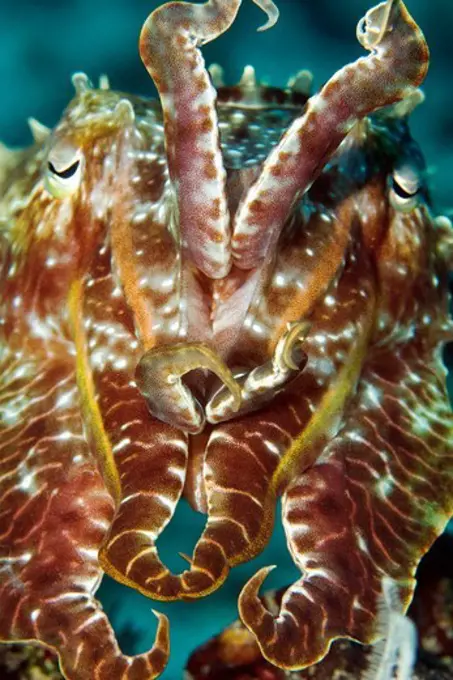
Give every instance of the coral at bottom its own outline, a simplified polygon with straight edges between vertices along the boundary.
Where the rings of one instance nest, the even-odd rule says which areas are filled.
[[[63,676],[59,672],[57,659],[53,653],[46,649],[40,646],[28,644],[29,645],[0,645],[0,676],[1,680],[61,680]]]

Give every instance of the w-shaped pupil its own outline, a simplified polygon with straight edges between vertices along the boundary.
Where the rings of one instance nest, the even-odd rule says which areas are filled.
[[[51,172],[57,176],[63,179],[68,179],[72,177],[76,172],[79,166],[80,162],[81,161],[77,160],[71,165],[67,168],[59,172],[49,160],[48,167]]]

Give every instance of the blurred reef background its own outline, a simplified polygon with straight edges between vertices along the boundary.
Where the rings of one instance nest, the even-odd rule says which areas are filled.
[[[140,61],[137,46],[140,29],[148,14],[162,2],[155,0],[0,0],[0,79],[2,90],[0,109],[0,140],[11,146],[28,145],[32,139],[25,120],[31,116],[52,127],[73,94],[69,76],[76,71],[85,71],[95,83],[104,72],[109,76],[112,88],[149,96],[155,96],[154,87]],[[265,15],[249,0],[244,0],[238,19],[229,32],[203,50],[207,63],[217,62],[224,66],[226,83],[238,82],[245,64],[254,64],[259,79],[273,85],[285,86],[288,78],[304,67],[313,71],[316,89],[344,64],[357,58],[362,52],[354,34],[357,23],[374,0],[278,0],[281,16],[278,25],[266,33],[257,33],[256,28],[265,22]],[[141,652],[152,643],[155,630],[153,607],[170,615],[172,639],[171,662],[162,680],[180,680],[185,663],[191,651],[237,617],[237,594],[247,578],[263,565],[278,563],[279,567],[269,580],[269,588],[288,583],[295,574],[285,547],[281,529],[277,529],[272,543],[256,561],[233,571],[225,587],[209,598],[192,604],[178,603],[167,605],[153,602],[111,581],[102,583],[100,594],[105,608],[115,624],[125,652]],[[431,68],[424,87],[426,101],[413,115],[412,130],[426,157],[436,212],[453,215],[453,89],[452,85],[453,53],[451,35],[453,24],[453,0],[406,0],[407,6],[426,34],[431,50]],[[175,520],[166,532],[162,547],[163,558],[178,570],[185,565],[177,555],[178,551],[189,553],[203,526],[203,518],[195,515],[187,506],[181,506]]]

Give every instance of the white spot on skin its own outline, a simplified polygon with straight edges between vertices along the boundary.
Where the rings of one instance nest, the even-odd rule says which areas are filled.
[[[264,329],[262,325],[257,322],[254,322],[252,325],[252,331],[258,335],[264,335]]]
[[[379,480],[376,485],[376,489],[380,496],[386,499],[392,491],[394,486],[393,479],[387,477]]]
[[[59,440],[63,441],[67,441],[71,439],[75,436],[72,432],[66,430],[66,431],[61,432],[57,437]]]
[[[366,554],[369,554],[368,546],[367,546],[366,542],[360,533],[356,532],[357,545],[362,552]]]
[[[113,363],[113,368],[116,370],[124,370],[128,365],[128,361],[126,358],[122,357],[123,358],[116,359]]]
[[[107,362],[108,356],[106,350],[102,348],[99,348],[94,351],[92,355],[91,360],[92,367],[99,370],[103,370]]]
[[[113,452],[116,453],[120,451],[126,447],[131,444],[131,439],[127,437],[125,437],[119,442],[115,445],[113,447]]]
[[[273,442],[269,440],[265,439],[264,443],[267,449],[272,453],[276,455],[280,455],[280,450],[278,446]]]
[[[376,406],[380,407],[382,400],[382,394],[380,390],[373,385],[369,384],[365,389],[365,400]]]
[[[69,406],[73,403],[74,399],[74,393],[73,391],[69,391],[59,396],[57,400],[56,401],[56,406],[59,410],[59,408],[64,408]]]
[[[325,299],[325,303],[326,305],[331,307],[335,306],[336,302],[335,298],[331,295],[327,295]]]
[[[34,494],[37,490],[33,472],[31,472],[22,477],[21,481],[18,485],[18,488],[22,491],[32,494]]]
[[[331,360],[327,358],[322,358],[318,359],[314,362],[313,367],[317,374],[318,378],[320,377],[325,378],[331,376],[334,372],[334,366]]]
[[[98,554],[98,550],[93,548],[78,547],[77,550],[82,557],[88,558],[88,560],[93,561],[97,560]]]

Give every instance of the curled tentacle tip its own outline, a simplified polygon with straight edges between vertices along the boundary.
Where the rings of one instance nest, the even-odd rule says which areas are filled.
[[[239,596],[239,605],[256,598],[258,598],[258,594],[260,589],[270,573],[275,569],[277,565],[269,565],[271,566],[264,567],[258,570],[249,580],[242,589],[242,590]]]
[[[265,31],[273,27],[277,23],[279,16],[279,12],[278,8],[272,0],[253,0],[257,6],[261,8],[268,16],[268,21],[257,29],[260,32]]]
[[[151,654],[156,654],[159,661],[156,673],[151,677],[159,677],[167,664],[170,653],[170,626],[168,617],[164,614],[152,608],[152,612],[158,620],[157,633],[156,631],[155,642]]]
[[[278,343],[275,354],[275,358],[278,364],[285,368],[295,371],[299,371],[305,363],[306,359],[306,355],[303,351],[302,347],[310,329],[310,324],[304,321],[291,323],[287,325],[287,330]]]
[[[239,595],[238,602],[239,613],[243,623],[254,635],[258,637],[257,627],[260,629],[265,621],[268,626],[271,615],[260,598],[259,592],[269,573],[277,567],[273,565],[261,569],[253,576],[249,580],[242,589]],[[260,640],[257,641],[261,648]]]
[[[208,370],[214,373],[232,395],[233,411],[239,410],[242,398],[240,386],[229,369],[216,352],[203,343],[181,343],[172,347],[153,348],[144,354],[137,366],[135,376],[138,388],[147,401],[150,412],[159,419],[192,434],[197,434],[203,430],[206,420],[204,410],[193,394],[183,383],[181,377],[193,370]]]
[[[169,632],[169,620],[167,616],[161,612],[152,608],[151,610],[153,614],[158,620],[158,627],[163,629],[158,632],[165,632],[165,631]]]
[[[394,6],[400,3],[400,0],[386,0],[369,10],[359,22],[357,26],[357,39],[364,48],[370,51],[376,48],[381,42],[385,33],[389,27],[390,17]]]

